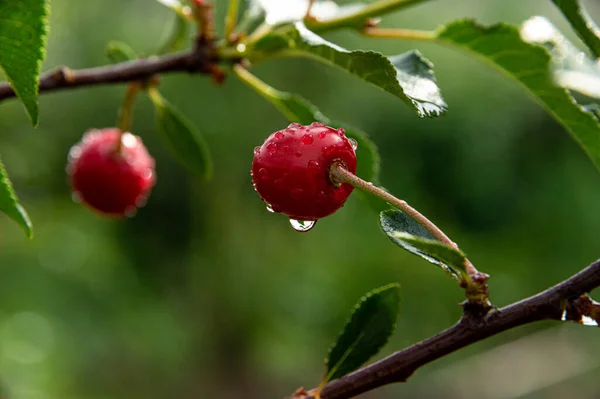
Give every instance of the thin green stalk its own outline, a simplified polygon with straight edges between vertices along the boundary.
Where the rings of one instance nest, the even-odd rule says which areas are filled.
[[[365,28],[362,32],[363,35],[374,38],[406,39],[411,40],[424,40],[428,41],[436,39],[436,35],[435,31],[415,30],[406,29],[386,28]]]
[[[367,19],[390,13],[422,3],[430,0],[379,0],[364,7],[354,13],[323,21],[313,20],[310,19],[306,20],[307,27],[311,30],[317,32],[322,32],[347,27],[362,29]]]
[[[225,27],[224,36],[227,41],[230,38],[236,26],[237,22],[239,6],[239,0],[230,0],[228,9],[225,21]]]
[[[120,109],[119,114],[119,118],[117,127],[119,128],[121,136],[117,142],[117,145],[115,151],[117,154],[120,153],[122,145],[122,140],[121,138],[123,134],[129,131],[131,123],[133,110],[133,106],[136,96],[140,90],[141,86],[139,82],[134,82],[129,84],[126,92],[122,107]]]

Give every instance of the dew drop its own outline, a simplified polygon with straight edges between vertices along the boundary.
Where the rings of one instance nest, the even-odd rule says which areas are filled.
[[[326,137],[326,133],[324,132],[322,132],[318,134],[318,136],[320,139],[324,139]]]
[[[131,218],[135,216],[137,212],[137,208],[133,206],[129,207],[125,210],[124,215],[129,218]]]
[[[75,146],[71,148],[69,152],[68,157],[70,161],[74,160],[80,157],[82,152],[80,146]]]
[[[285,135],[281,132],[277,132],[277,134],[276,132],[274,136],[275,138],[276,139],[282,139],[284,136]]]
[[[313,173],[317,173],[320,172],[320,165],[317,161],[313,160],[310,160],[308,163],[308,170]]]
[[[288,125],[288,129],[297,129],[302,128],[302,125],[298,123],[295,123],[295,122]]]
[[[304,190],[300,188],[294,188],[290,190],[290,195],[292,199],[298,200],[303,198],[304,194]]]
[[[290,223],[293,229],[297,231],[298,232],[307,232],[311,230],[315,225],[317,221],[303,221],[294,219],[290,219]]]
[[[147,202],[147,197],[145,196],[141,196],[137,198],[135,202],[136,207],[140,208],[145,206]]]
[[[82,196],[80,192],[76,191],[72,192],[72,198],[73,202],[77,203],[81,203],[82,199]]]
[[[583,315],[581,319],[581,324],[588,326],[593,326],[598,327],[599,325],[597,321],[592,318],[588,316]]]
[[[121,141],[122,145],[129,148],[133,148],[136,146],[137,142],[137,138],[132,134],[128,132],[124,133],[121,137]]]
[[[280,189],[282,188],[284,184],[284,180],[282,178],[278,178],[274,180],[274,183],[275,187]]]
[[[358,147],[358,144],[356,140],[352,138],[348,138],[348,140],[354,151],[356,151]]]
[[[309,134],[304,134],[301,139],[301,143],[305,145],[309,145],[313,144],[314,140],[313,136]]]
[[[286,153],[288,153],[290,149],[289,146],[284,146],[283,148],[283,152]]]
[[[260,168],[258,172],[259,172],[260,179],[264,180],[268,180],[269,179],[269,175],[268,170],[264,168]]]
[[[302,156],[302,152],[300,151],[296,151],[295,154],[296,157],[300,157]]]
[[[317,193],[317,200],[318,202],[322,202],[326,200],[327,198],[326,193],[323,191],[319,191],[321,192]]]
[[[272,205],[271,205],[267,203],[266,206],[266,210],[271,213],[275,213],[274,209],[273,209]]]
[[[261,147],[260,146],[256,146],[254,149],[254,155],[257,156],[259,155]]]
[[[277,150],[277,144],[273,143],[269,143],[267,147],[267,151],[271,154],[274,154]]]
[[[341,137],[345,137],[345,130],[343,128],[339,128],[338,130],[337,128],[337,134]]]
[[[309,127],[313,128],[322,127],[326,127],[326,125],[322,123],[318,122],[314,122],[312,123],[311,123]]]
[[[143,172],[142,178],[145,180],[149,180],[153,178],[153,171],[150,167]]]

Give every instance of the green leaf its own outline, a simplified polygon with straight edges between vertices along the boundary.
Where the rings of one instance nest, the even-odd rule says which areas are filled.
[[[385,211],[380,213],[380,224],[382,229],[391,240],[397,245],[411,253],[420,257],[440,267],[446,272],[454,278],[459,279],[461,275],[466,275],[465,267],[466,257],[460,250],[451,247],[435,239],[428,231],[409,216],[399,210],[394,209]]]
[[[403,100],[414,108],[420,117],[429,117],[438,116],[446,111],[447,106],[436,83],[432,68],[432,64],[417,51],[412,51],[389,58],[379,53],[370,51],[349,51],[325,40],[307,29],[301,21],[291,25],[284,25],[275,29],[264,37],[256,42],[254,49],[250,53],[258,57],[283,56],[297,56],[311,58],[330,65],[338,67],[390,93]]]
[[[582,6],[578,0],[551,0],[560,10],[569,22],[577,34],[590,50],[596,58],[600,58],[600,29],[594,22]]]
[[[470,19],[452,23],[438,30],[437,35],[439,40],[454,45],[475,55],[503,71],[526,87],[534,96],[570,133],[574,139],[590,157],[596,166],[600,169],[600,124],[595,115],[577,104],[571,95],[563,88],[557,86],[552,79],[552,65],[550,55],[543,47],[528,43],[523,40],[518,28],[503,24],[499,24],[487,27],[479,25]]]
[[[0,162],[0,210],[16,222],[25,232],[29,238],[33,238],[32,224],[24,208],[19,203],[5,169],[1,161]]]
[[[557,85],[593,98],[600,98],[600,65],[579,49],[562,34],[549,20],[543,17],[537,16],[531,18],[524,22],[521,28],[521,37],[527,42],[541,45],[549,51],[552,57],[554,79]]]
[[[356,306],[351,316],[338,339],[332,347],[326,360],[327,373],[323,383],[339,378],[357,369],[380,351],[380,350],[389,340],[396,327],[399,314],[400,296],[400,288],[398,284],[392,284],[372,291],[363,297]]]
[[[173,52],[180,50],[185,46],[186,41],[188,37],[188,22],[181,14],[177,13],[175,17],[175,24],[158,53],[161,54]]]
[[[295,22],[303,20],[306,15],[309,3],[309,0],[288,0],[284,1],[278,0],[252,0],[250,7],[258,8],[264,12],[266,24],[273,25],[284,23]],[[340,17],[357,11],[365,7],[365,4],[357,3],[342,5],[337,5],[334,1],[326,0],[321,0],[314,3],[311,9],[311,17],[315,18],[320,21]]]
[[[138,56],[134,50],[127,44],[123,42],[117,41],[112,41],[108,43],[105,52],[107,57],[111,63],[119,63],[134,60],[138,58]]]
[[[197,173],[207,180],[212,176],[212,162],[209,150],[207,145],[199,131],[171,104],[161,96],[161,94],[154,88],[148,90],[149,96],[157,112],[157,123],[158,129],[162,136],[181,163],[191,171]]]
[[[34,126],[37,126],[39,120],[38,97],[38,85],[42,62],[44,58],[48,28],[49,0],[5,0],[0,2],[0,66],[4,71],[14,91],[25,107]]]

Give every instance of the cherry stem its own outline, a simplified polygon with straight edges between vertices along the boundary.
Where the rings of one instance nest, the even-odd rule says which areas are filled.
[[[119,111],[119,115],[118,126],[120,134],[115,151],[120,154],[122,145],[122,135],[130,130],[131,123],[133,111],[133,107],[134,101],[141,87],[140,82],[133,82],[128,85],[124,100],[122,106]]]
[[[239,5],[239,0],[230,0],[228,9],[225,21],[225,31],[224,35],[225,39],[229,42],[231,41],[231,36],[235,28],[237,21]]]
[[[335,162],[330,169],[330,176],[335,183],[346,183],[356,188],[373,195],[383,200],[407,214],[423,227],[438,240],[456,249],[459,249],[457,244],[450,239],[443,231],[427,218],[415,209],[410,206],[406,201],[399,199],[382,189],[369,182],[363,180],[349,171],[340,163]],[[466,258],[465,263],[466,273],[470,276],[475,276],[480,274],[470,261]]]

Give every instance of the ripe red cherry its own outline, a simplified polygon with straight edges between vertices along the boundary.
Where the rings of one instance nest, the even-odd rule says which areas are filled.
[[[253,186],[271,211],[286,214],[292,221],[301,221],[297,227],[300,231],[303,226],[301,222],[312,222],[329,215],[341,208],[354,188],[348,184],[334,185],[329,176],[330,166],[335,162],[341,162],[350,172],[355,173],[356,165],[355,142],[347,138],[343,129],[335,129],[316,122],[308,126],[293,123],[286,128],[270,135],[261,146],[255,148],[252,166]],[[312,226],[313,223],[306,223],[304,226]]]
[[[130,133],[125,133],[121,136],[119,128],[106,128],[100,130],[94,129],[85,133],[81,141],[71,148],[67,170],[69,174],[74,198],[79,199],[92,208],[102,213],[117,216],[129,216],[135,214],[137,208],[144,205],[151,189],[155,182],[154,161],[143,144],[140,138]],[[118,149],[118,140],[121,139],[121,145]]]

